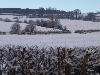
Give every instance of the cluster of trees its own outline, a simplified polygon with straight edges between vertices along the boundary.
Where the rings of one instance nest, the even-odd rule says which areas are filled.
[[[12,25],[10,33],[13,34],[33,34],[35,31],[36,27],[37,26],[32,23],[29,23],[25,28],[24,30],[21,30],[21,28],[20,24],[16,22],[17,23],[15,23]]]
[[[21,28],[19,23],[17,23],[13,24],[13,26],[11,28],[11,29],[10,33],[13,34],[20,34],[21,30],[19,29]]]
[[[54,8],[47,8],[45,9],[41,7],[42,8],[37,9],[33,9],[25,8],[27,9],[15,8],[0,8],[0,12],[1,14],[4,13],[12,13],[14,15],[20,14],[17,16],[21,16],[26,15],[27,17],[34,18],[38,18],[36,17],[41,18],[48,18],[53,15],[54,16],[58,17],[56,18],[61,18],[74,19],[79,20],[94,21],[95,19],[95,13],[91,12],[87,13],[85,17],[82,12],[80,11],[82,10],[76,9],[72,11],[66,11],[58,10]]]
[[[50,16],[54,16],[60,19],[62,18],[73,19],[77,19],[78,20],[83,18],[83,16],[81,10],[77,9],[76,9],[73,11],[66,11],[68,12],[64,11],[58,10],[51,8],[52,9],[47,9],[45,10],[44,8],[40,8],[38,9],[42,11],[41,12],[36,14],[27,15],[27,17],[33,18],[36,17],[49,18]],[[44,10],[44,14],[43,12]]]
[[[95,75],[96,75],[95,72],[96,70],[94,66],[95,63],[99,63],[98,60],[100,59],[99,54],[100,56],[100,47],[81,48],[60,48],[62,47],[55,48],[49,47],[51,48],[41,48],[41,49],[37,46],[28,47],[20,46],[7,46],[3,47],[0,47],[0,75],[2,75],[2,73],[4,73],[8,75],[90,75],[92,69],[94,74]],[[91,52],[90,54],[90,50]]]
[[[32,34],[36,33],[36,26],[34,21],[31,20],[28,22],[29,26],[28,24],[22,32],[22,34]]]
[[[57,18],[55,18],[51,17],[50,20],[45,21],[43,20],[37,20],[36,23],[38,26],[49,28],[61,29],[62,30],[63,29],[62,26]]]
[[[88,14],[83,18],[83,20],[88,21],[96,21],[96,17],[95,13],[91,12],[90,13],[86,13]],[[98,14],[99,14],[99,13],[98,12]]]
[[[57,10],[54,8],[47,8],[45,9],[41,7],[38,9],[33,9],[25,8],[27,9],[15,8],[0,8],[0,13],[13,13],[25,15],[34,14],[40,14],[42,17],[42,14],[59,14],[63,13],[61,14],[67,13],[65,11]]]
[[[10,33],[13,34],[34,34],[38,33],[36,30],[36,26],[39,26],[48,28],[52,28],[61,30],[61,32],[57,31],[59,32],[55,31],[57,32],[54,31],[54,33],[71,33],[67,28],[62,26],[57,18],[53,18],[53,17],[49,19],[51,20],[45,20],[47,21],[43,20],[39,20],[35,21],[29,20],[30,21],[24,20],[25,21],[23,22],[28,24],[23,31],[22,29],[21,31],[21,27],[19,23],[21,22],[18,21],[12,25]],[[53,33],[53,31],[49,32],[46,32],[47,33]],[[41,33],[42,33],[42,32],[41,31]],[[45,33],[45,32],[44,32],[44,33]]]

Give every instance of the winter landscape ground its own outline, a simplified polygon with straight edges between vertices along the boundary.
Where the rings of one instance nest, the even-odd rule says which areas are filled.
[[[99,64],[100,45],[100,32],[91,32],[83,34],[77,33],[74,32],[77,30],[100,30],[100,22],[85,21],[79,20],[60,19],[59,20],[60,24],[64,27],[65,27],[72,32],[70,33],[52,33],[48,34],[48,32],[56,32],[61,32],[62,30],[54,28],[49,28],[38,26],[36,26],[36,31],[41,32],[43,32],[43,34],[30,34],[32,35],[26,34],[12,34],[8,33],[11,31],[11,26],[15,23],[16,19],[13,18],[18,17],[20,22],[21,30],[24,30],[25,28],[28,24],[23,22],[26,20],[26,21],[33,20],[31,21],[41,20],[41,19],[46,21],[49,19],[47,18],[26,18],[24,15],[23,17],[10,15],[0,15],[0,19],[1,17],[3,20],[0,21],[0,32],[4,32],[7,34],[1,34],[0,37],[0,67],[2,71],[3,74],[13,75],[17,74],[16,75],[53,75],[86,75],[88,72],[88,75],[93,74],[95,75],[96,74],[95,69],[95,64]],[[10,22],[5,22],[4,19],[6,19],[8,19],[7,18],[11,20]],[[44,34],[44,32],[47,32],[47,33]],[[15,72],[16,70],[16,74]]]
[[[0,75],[100,75],[100,0],[0,0]]]
[[[70,48],[77,47],[82,47],[95,46],[99,46],[100,44],[100,37],[99,33],[100,35],[99,31],[98,33],[94,33],[88,34],[90,33],[86,34],[74,34],[76,33],[68,34],[46,34],[48,35],[43,34],[31,35],[0,35],[0,46],[7,45],[23,45],[28,46],[26,45],[30,46],[35,45],[42,47],[51,47],[49,46],[56,47],[72,47]]]
[[[45,46],[62,47],[80,47],[95,46],[99,46],[100,42],[100,34],[99,36],[100,32],[91,33],[83,34],[74,33],[76,29],[77,30],[100,30],[100,22],[83,21],[79,20],[72,20],[64,19],[60,19],[60,21],[61,25],[66,26],[66,28],[72,32],[71,34],[48,34],[44,35],[46,34],[29,35],[15,35],[17,34],[9,35],[11,34],[4,35],[0,35],[0,45],[8,45],[6,44],[10,45],[8,44],[20,45],[18,44],[23,45],[34,45],[43,46],[41,47]],[[0,21],[0,31],[5,32],[10,32],[11,28],[11,26],[16,22],[8,22]],[[45,31],[43,32],[50,31],[60,31],[59,29],[47,28],[46,27],[36,26],[36,30],[39,31]],[[13,21],[14,21],[14,17],[15,17],[17,16],[7,15],[0,15],[0,18],[4,19],[8,18],[12,20]],[[35,21],[38,19],[38,20],[40,19],[41,20],[42,18],[26,18],[25,16],[21,18],[20,17],[20,21],[29,20],[29,19]],[[26,26],[28,24],[24,23],[20,23],[21,29],[22,31]],[[47,20],[49,19],[45,19],[43,20]]]

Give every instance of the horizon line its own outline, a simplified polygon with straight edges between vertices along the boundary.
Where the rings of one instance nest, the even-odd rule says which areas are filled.
[[[35,9],[44,8],[46,10],[48,8],[53,8],[53,9],[62,11],[66,11],[66,12],[70,11],[74,11],[75,9],[73,10],[68,10],[60,9],[53,7],[47,7],[47,8],[45,7],[32,8],[27,7],[23,8],[19,7],[0,7],[0,9],[15,9],[13,8],[18,9]],[[92,11],[91,10],[90,12],[97,13],[95,12],[100,12],[100,11],[94,11],[96,10]],[[88,12],[90,11],[87,11],[85,12],[83,13],[90,13]],[[75,8],[78,9],[82,12],[82,10],[78,8]]]

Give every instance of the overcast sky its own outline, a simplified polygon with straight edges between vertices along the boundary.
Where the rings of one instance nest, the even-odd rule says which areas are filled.
[[[100,0],[0,0],[0,8],[33,8],[31,9],[42,7],[46,8],[51,7],[57,8],[58,9],[67,11],[70,10],[79,9],[83,11],[84,12],[96,11],[94,12],[99,11],[100,11]]]

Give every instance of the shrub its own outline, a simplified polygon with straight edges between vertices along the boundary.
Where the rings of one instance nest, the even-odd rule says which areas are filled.
[[[3,20],[6,22],[13,22],[8,18],[7,18]]]
[[[1,19],[0,17],[0,21],[3,21],[2,17]]]
[[[75,33],[85,34],[88,33],[96,32],[100,32],[100,30],[76,30]]]

